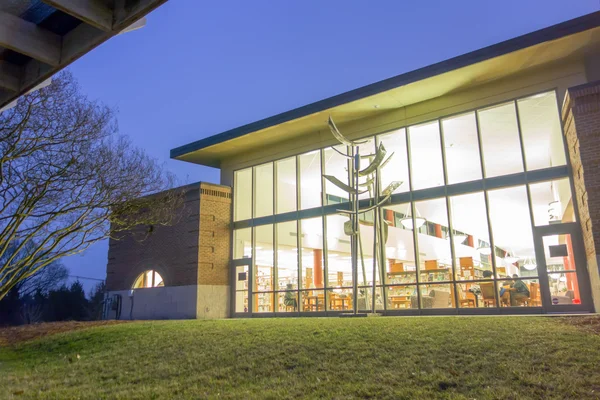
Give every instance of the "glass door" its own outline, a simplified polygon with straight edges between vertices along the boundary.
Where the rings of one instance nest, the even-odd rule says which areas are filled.
[[[251,270],[252,258],[245,258],[243,259],[233,260],[232,264],[233,280],[233,297],[232,301],[233,307],[233,314],[245,314],[250,312],[251,308],[251,297],[249,297],[249,278],[251,274]]]
[[[585,267],[585,251],[579,230],[579,226],[575,224],[558,224],[538,228],[535,236],[537,259],[539,267],[541,290],[543,305],[546,312],[588,311],[591,306],[588,288],[589,284]]]

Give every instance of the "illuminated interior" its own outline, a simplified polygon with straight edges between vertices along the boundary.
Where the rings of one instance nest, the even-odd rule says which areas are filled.
[[[535,254],[533,227],[574,221],[570,182],[565,168],[566,160],[555,92],[552,91],[425,123],[379,134],[361,145],[361,151],[373,153],[376,143],[383,143],[394,158],[381,172],[382,187],[395,180],[403,182],[395,193],[403,196],[382,207],[382,216],[388,224],[388,236],[385,245],[385,263],[378,265],[374,243],[373,212],[363,214],[360,221],[360,245],[362,257],[358,261],[356,293],[352,274],[351,237],[345,234],[344,225],[348,218],[320,206],[348,202],[347,193],[320,177],[323,173],[345,179],[348,169],[345,146],[326,148],[234,172],[234,221],[245,221],[248,227],[235,229],[233,236],[233,259],[253,258],[251,268],[241,266],[236,277],[235,312],[273,313],[351,311],[355,302],[360,311],[453,308],[542,307],[538,261],[545,256],[553,304],[579,304],[580,299],[569,235],[544,236],[543,242],[546,254]],[[553,178],[497,183],[488,189],[483,182],[491,179],[538,170],[551,171]],[[299,212],[299,219],[263,224],[256,218]],[[456,185],[451,195],[443,196],[431,189]],[[549,249],[559,246],[565,255],[550,257]],[[426,193],[413,202],[409,195],[416,191]],[[302,217],[304,210],[317,210],[309,217]],[[369,199],[368,192],[360,198]]]
[[[164,286],[164,282],[163,279],[159,273],[153,270],[148,270],[140,274],[135,280],[132,289],[151,288]]]

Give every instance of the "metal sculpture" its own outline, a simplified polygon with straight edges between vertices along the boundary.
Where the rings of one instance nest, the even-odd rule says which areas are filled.
[[[327,123],[333,135],[341,144],[346,145],[346,154],[332,147],[337,152],[350,161],[346,183],[332,175],[322,175],[328,181],[348,194],[350,204],[348,210],[341,209],[337,210],[340,214],[347,215],[349,219],[344,225],[344,231],[346,235],[350,236],[353,286],[353,313],[357,314],[358,304],[358,266],[359,254],[362,267],[363,281],[366,287],[366,270],[362,242],[360,232],[360,224],[366,225],[370,224],[360,218],[361,215],[374,211],[373,225],[375,233],[373,252],[373,277],[371,303],[372,312],[376,311],[376,288],[377,266],[380,265],[380,282],[385,282],[386,245],[388,233],[388,224],[383,215],[382,206],[389,202],[393,193],[404,182],[398,181],[393,181],[381,191],[381,171],[388,163],[394,154],[388,155],[383,143],[379,143],[374,154],[361,155],[359,146],[368,142],[362,141],[348,140],[339,130],[330,116]],[[369,193],[369,205],[360,209],[359,195]],[[369,163],[365,168],[361,169],[360,160],[365,158]],[[366,305],[369,301],[368,296],[365,292]]]

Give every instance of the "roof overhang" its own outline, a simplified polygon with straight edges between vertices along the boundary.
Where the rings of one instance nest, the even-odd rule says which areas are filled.
[[[93,49],[118,34],[142,26],[144,17],[168,0],[0,0],[0,111],[23,94],[42,86],[54,74]]]
[[[520,72],[569,57],[585,54],[600,45],[600,12],[596,12],[453,58],[338,95],[255,122],[170,150],[172,158],[218,168],[222,161],[251,150],[297,137],[309,131],[325,127],[328,114],[333,114],[338,124],[367,117],[473,87]]]

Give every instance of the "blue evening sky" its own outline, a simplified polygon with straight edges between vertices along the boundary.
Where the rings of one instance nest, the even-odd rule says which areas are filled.
[[[177,175],[181,184],[199,181],[218,182],[218,170],[169,159],[169,149],[260,119],[368,84],[595,11],[600,10],[600,0],[519,0],[485,1],[478,0],[364,1],[353,0],[251,1],[226,1],[171,0],[149,15],[146,27],[114,38],[74,63],[70,69],[88,95],[118,109],[120,131]],[[83,254],[64,259],[72,274],[104,279],[107,259],[107,243],[99,243]],[[83,280],[88,290],[95,283]]]

